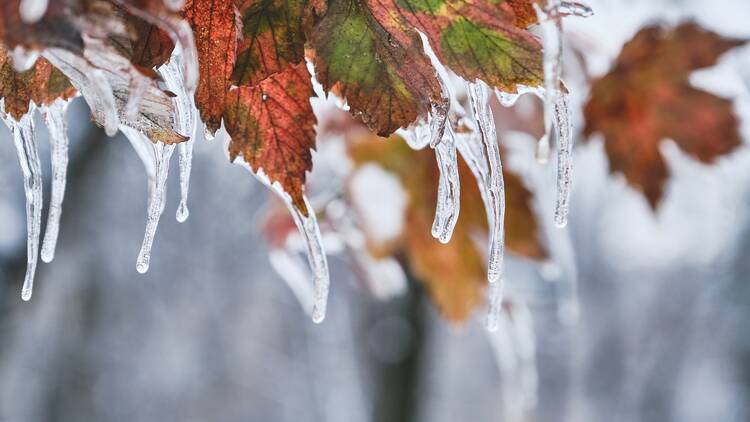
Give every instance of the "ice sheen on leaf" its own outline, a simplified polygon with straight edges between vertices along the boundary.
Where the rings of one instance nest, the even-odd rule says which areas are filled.
[[[202,119],[212,135],[221,125],[221,120],[225,107],[227,96],[231,83],[231,78],[235,62],[238,43],[238,28],[236,20],[236,10],[233,0],[188,0],[184,6],[184,16],[193,29],[198,56],[199,68],[199,79],[195,99]]]
[[[584,109],[586,124],[584,134],[602,133],[611,171],[623,173],[632,186],[644,193],[651,207],[655,209],[660,201],[669,171],[659,150],[659,143],[666,138],[673,139],[682,150],[706,164],[720,156],[729,153],[741,144],[737,118],[734,114],[731,101],[691,86],[689,80],[691,71],[714,65],[723,53],[746,42],[742,40],[726,38],[688,22],[672,29],[654,26],[642,29],[623,48],[613,67],[607,75],[593,82],[590,98]]]
[[[412,25],[425,34],[440,61],[460,76],[469,81],[479,79],[506,92],[516,92],[518,85],[537,86],[543,83],[542,46],[525,28],[536,22],[530,0],[504,1],[500,0],[378,0],[387,7],[396,10]]]
[[[450,243],[440,244],[430,233],[434,215],[440,171],[431,150],[427,149],[414,151],[401,139],[395,136],[387,140],[370,137],[349,140],[350,155],[358,166],[373,163],[398,176],[408,195],[408,205],[405,218],[404,232],[394,243],[372,252],[381,255],[405,253],[408,266],[416,277],[426,285],[433,301],[441,312],[450,320],[463,321],[478,307],[483,303],[487,281],[484,241],[477,242],[477,236],[488,236],[487,218],[481,193],[474,181],[474,176],[469,168],[462,160],[458,161],[459,179],[465,182],[461,185],[461,217],[457,222]],[[547,257],[546,249],[539,241],[539,227],[531,208],[532,195],[525,187],[518,176],[505,169],[504,176],[507,190],[506,243],[508,250],[520,256],[537,260]]]
[[[332,0],[324,17],[314,26],[309,42],[314,52],[312,60],[315,66],[317,78],[325,88],[345,99],[351,108],[351,112],[372,130],[383,136],[388,136],[399,128],[406,127],[430,111],[433,104],[443,102],[440,86],[435,71],[424,52],[418,34],[390,11],[386,5],[375,1],[355,0]]]
[[[226,129],[232,138],[229,148],[230,157],[233,161],[240,154],[256,173],[261,168],[272,182],[279,182],[286,192],[291,196],[295,206],[307,216],[307,211],[302,197],[306,172],[312,168],[311,152],[315,144],[315,119],[310,102],[313,91],[310,75],[304,62],[286,67],[284,71],[273,75],[254,86],[242,86],[232,89],[228,94],[224,116]]]

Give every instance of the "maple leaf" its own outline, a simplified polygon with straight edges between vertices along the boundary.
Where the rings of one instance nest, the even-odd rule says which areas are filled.
[[[306,208],[302,197],[306,172],[312,168],[311,152],[315,143],[315,119],[310,102],[313,92],[311,80],[305,62],[289,65],[285,70],[274,74],[254,86],[242,86],[234,88],[227,94],[226,108],[223,113],[226,128],[232,139],[229,147],[230,157],[233,161],[240,154],[256,173],[262,169],[272,182],[278,182],[291,197],[296,207],[306,215]]]
[[[61,72],[44,59],[39,59],[31,70],[20,73],[15,72],[12,66],[11,61],[6,51],[0,47],[0,98],[4,98],[4,110],[18,121],[29,112],[31,101],[39,106],[48,105],[57,99],[68,99],[75,95],[76,90]]]
[[[409,267],[415,276],[425,284],[434,303],[449,320],[464,321],[475,308],[483,303],[487,281],[484,243],[477,243],[477,236],[487,236],[488,229],[483,201],[471,170],[460,159],[459,164],[459,175],[461,182],[461,214],[448,245],[440,243],[430,235],[435,209],[439,172],[433,150],[427,149],[413,152],[402,139],[395,136],[387,141],[370,136],[350,140],[350,155],[357,165],[376,163],[384,169],[397,175],[406,191],[409,199],[402,236],[385,248],[381,245],[372,252],[378,255],[404,253]],[[518,176],[509,171],[506,166],[504,173],[506,192],[506,248],[517,255],[533,259],[541,259],[547,257],[547,251],[539,240],[539,227],[531,208],[532,195],[524,186]]]
[[[197,106],[208,130],[213,133],[220,127],[222,115],[224,111],[228,92],[231,85],[231,78],[236,58],[239,31],[236,20],[236,9],[233,0],[188,0],[184,6],[183,11],[184,16],[193,29],[198,56],[200,76],[195,96]]]
[[[385,5],[374,1],[356,0],[331,0],[324,16],[315,24],[308,39],[317,78],[326,89],[345,99],[351,108],[351,112],[370,128],[382,136],[387,136],[399,128],[408,126],[429,111],[432,104],[441,103],[440,86],[429,59],[423,52],[423,48],[417,33],[403,22],[395,17]]]
[[[723,53],[746,42],[742,40],[726,38],[688,22],[672,29],[655,26],[643,28],[623,48],[613,67],[607,75],[593,82],[590,98],[584,109],[586,121],[584,134],[588,136],[596,132],[603,133],[605,150],[609,158],[611,172],[622,172],[630,184],[644,193],[651,207],[656,208],[662,195],[668,171],[659,149],[660,142],[666,138],[673,139],[682,150],[705,163],[709,163],[718,157],[734,150],[741,142],[737,119],[733,113],[731,101],[693,87],[689,81],[690,71],[714,65]]]
[[[479,79],[506,92],[516,92],[517,85],[538,86],[543,83],[542,48],[540,43],[526,28],[537,21],[530,0],[377,0],[389,9],[398,11],[408,22],[426,35],[435,53],[442,63],[466,80],[472,81]]]

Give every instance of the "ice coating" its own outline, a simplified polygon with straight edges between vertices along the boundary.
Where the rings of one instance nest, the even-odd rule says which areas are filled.
[[[557,129],[557,184],[556,201],[554,215],[555,224],[559,227],[563,227],[567,225],[568,218],[570,194],[572,182],[572,151],[573,143],[571,118],[568,103],[568,97],[565,93],[558,96],[555,105],[555,125]]]
[[[179,173],[181,197],[176,214],[177,222],[185,222],[190,214],[187,204],[195,134],[197,123],[197,114],[193,95],[186,89],[182,72],[182,50],[178,49],[168,62],[159,69],[168,89],[176,95],[174,99],[176,107],[176,131],[190,138],[189,140],[178,145],[178,153]]]
[[[452,130],[449,126],[444,129],[442,141],[434,147],[436,157],[440,174],[439,179],[438,192],[435,215],[432,227],[432,235],[442,243],[449,243],[459,216],[460,206],[460,187],[455,138]]]
[[[84,59],[64,50],[58,49],[46,49],[43,56],[67,76],[83,96],[89,106],[96,121],[101,122],[108,136],[114,136],[117,132],[120,122],[118,114],[116,101],[111,87],[105,75],[101,70],[94,68]]]
[[[182,62],[181,62],[185,88],[189,92],[194,92],[198,82],[199,72],[199,66],[193,32],[188,22],[180,18],[178,14],[165,11],[161,11],[157,13],[152,13],[127,1],[121,0],[115,0],[113,1],[134,15],[148,22],[157,26],[168,34],[173,41],[182,50]],[[183,0],[165,0],[164,3],[169,10],[177,11],[185,1]]]
[[[1,111],[0,116],[12,133],[13,139],[23,176],[26,201],[27,238],[27,267],[21,296],[24,301],[28,301],[32,295],[34,280],[38,258],[42,211],[42,179],[41,168],[35,136],[33,117],[34,107],[31,106],[29,112],[18,121]]]
[[[150,82],[148,79],[141,77],[141,75],[137,74],[138,70],[132,69],[131,74],[127,101],[124,110],[125,121],[134,121],[137,117],[139,111],[141,100],[148,90]]]
[[[24,23],[31,24],[38,22],[45,14],[48,6],[48,0],[21,0],[19,7],[19,12],[21,19]]]
[[[168,177],[169,161],[176,146],[159,143],[153,143],[143,134],[137,130],[122,125],[121,130],[129,140],[138,154],[144,162],[149,179],[149,198],[147,206],[147,222],[143,242],[136,263],[136,268],[139,273],[147,273],[150,263],[150,254],[159,221],[164,208],[166,197],[166,182]]]
[[[69,102],[65,100],[57,100],[52,104],[41,109],[48,130],[51,150],[51,165],[52,169],[51,184],[51,196],[46,228],[41,250],[41,260],[50,263],[54,258],[59,231],[59,227],[66,186],[66,178],[68,163],[68,149],[69,141],[65,116]]]

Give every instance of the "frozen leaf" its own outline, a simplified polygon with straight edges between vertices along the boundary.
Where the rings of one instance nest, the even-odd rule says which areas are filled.
[[[157,68],[167,62],[170,58],[175,46],[173,41],[168,34],[158,27],[139,18],[130,15],[128,20],[131,26],[132,31],[131,33],[134,39],[132,45],[131,60],[136,67],[140,69],[152,69]]]
[[[236,59],[239,29],[236,20],[236,9],[233,0],[188,0],[184,7],[184,15],[193,29],[198,55],[200,74],[195,99],[202,119],[212,134],[221,126],[221,119],[231,82],[231,77]]]
[[[469,82],[479,79],[506,92],[516,92],[517,85],[538,86],[543,83],[542,46],[526,28],[537,21],[530,0],[495,1],[491,0],[382,0],[391,9],[399,11],[409,23],[424,33],[441,62]]]
[[[662,195],[668,171],[659,150],[659,143],[666,138],[673,139],[682,150],[703,162],[708,163],[720,156],[729,153],[741,143],[737,119],[733,112],[731,101],[693,87],[689,81],[690,71],[714,65],[724,52],[743,44],[743,40],[726,38],[703,29],[694,23],[686,23],[672,29],[655,26],[644,28],[630,41],[626,43],[610,72],[593,83],[590,98],[584,109],[586,121],[585,134],[602,133],[611,171],[623,173],[630,184],[643,192],[652,208],[656,208]]]
[[[269,77],[255,86],[242,86],[234,88],[228,93],[224,116],[226,129],[232,138],[229,148],[230,157],[233,161],[240,154],[255,172],[262,170],[272,182],[279,182],[283,188],[292,198],[294,204],[303,214],[308,215],[302,198],[306,172],[312,168],[311,152],[315,144],[315,119],[310,102],[313,91],[310,77],[305,63],[301,62]]]
[[[439,82],[428,58],[423,52],[423,47],[417,33],[401,20],[395,17],[387,4],[357,0],[331,0],[325,15],[314,27],[309,38],[317,77],[323,86],[346,100],[353,114],[381,136],[387,136],[399,128],[407,126],[429,112],[432,104],[443,102]]]
[[[50,104],[59,98],[67,99],[75,95],[75,89],[64,75],[47,61],[43,59],[38,60],[32,69],[22,73],[15,72],[7,52],[0,48],[0,98],[4,99],[5,111],[18,121],[28,112],[32,101],[39,106]]]
[[[396,254],[403,253],[413,274],[426,285],[435,304],[447,318],[457,321],[466,320],[473,310],[482,304],[487,281],[485,255],[487,242],[479,240],[488,234],[487,218],[480,193],[470,169],[463,161],[459,162],[459,178],[462,182],[460,218],[455,227],[451,241],[447,244],[440,244],[430,233],[434,215],[438,184],[439,172],[433,153],[430,149],[414,151],[400,138],[394,138],[387,141],[370,136],[351,141],[350,155],[358,165],[373,162],[399,177],[409,197],[404,233],[389,249],[372,251],[379,254]],[[523,186],[519,177],[506,169],[504,175],[506,190],[506,248],[515,254],[532,259],[541,259],[547,256],[546,248],[539,242],[539,228],[531,207],[532,194]]]

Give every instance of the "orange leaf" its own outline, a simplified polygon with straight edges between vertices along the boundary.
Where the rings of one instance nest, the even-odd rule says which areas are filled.
[[[183,9],[185,19],[192,25],[198,54],[200,77],[195,97],[197,106],[204,122],[209,130],[213,133],[220,127],[222,114],[224,110],[227,93],[231,84],[230,80],[235,62],[238,40],[238,29],[236,21],[236,11],[233,0],[188,0]]]
[[[226,128],[232,139],[229,148],[230,156],[233,161],[240,154],[255,172],[262,169],[272,182],[278,182],[291,197],[298,209],[306,213],[302,197],[306,174],[312,167],[311,151],[315,144],[315,119],[310,102],[313,91],[309,74],[304,61],[273,75],[254,86],[240,86],[229,91],[224,116]]]
[[[715,158],[733,151],[741,142],[737,119],[733,113],[731,101],[693,87],[689,83],[690,71],[712,66],[724,52],[746,43],[742,40],[725,38],[701,28],[696,23],[685,23],[671,30],[655,26],[644,28],[624,46],[614,66],[606,76],[594,81],[590,98],[584,109],[586,121],[585,136],[598,132],[603,134],[611,172],[622,172],[632,186],[644,193],[652,209],[656,208],[662,195],[668,172],[664,160],[659,151],[659,143],[666,138],[673,139],[681,149],[704,163],[711,163]]]

